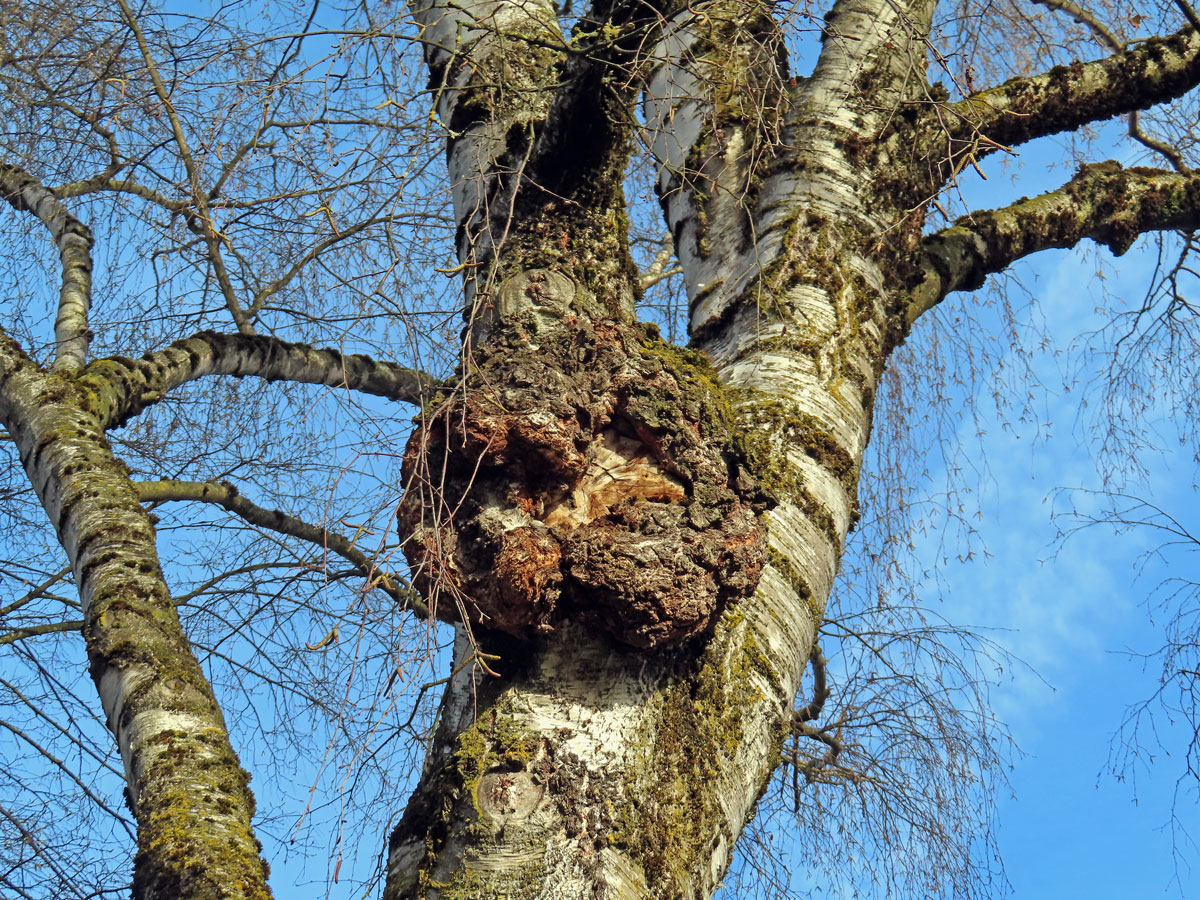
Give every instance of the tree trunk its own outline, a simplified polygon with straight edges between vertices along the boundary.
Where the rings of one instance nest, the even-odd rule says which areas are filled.
[[[211,688],[190,647],[161,573],[151,521],[139,502],[125,466],[114,457],[104,434],[102,411],[112,406],[114,391],[67,376],[43,373],[6,335],[0,338],[0,414],[17,447],[25,470],[59,536],[70,563],[81,599],[90,670],[125,768],[126,799],[139,824],[133,895],[140,898],[267,898],[266,867],[250,825],[254,801]]]
[[[610,140],[609,160],[557,138],[551,113],[538,133],[535,109],[523,109],[525,177],[479,183],[503,164],[475,168],[475,191],[510,197],[502,229],[471,218],[477,206],[458,205],[462,255],[482,272],[468,283],[475,310],[486,309],[455,395],[426,416],[411,446],[404,520],[415,536],[408,553],[431,604],[456,604],[461,618],[455,667],[422,781],[391,839],[386,897],[709,897],[727,870],[732,849],[778,762],[792,707],[849,529],[877,379],[904,326],[895,288],[880,270],[918,246],[919,222],[878,248],[912,187],[878,184],[878,169],[895,165],[882,153],[856,157],[858,137],[878,127],[880,93],[896,97],[925,83],[876,49],[910,40],[909,17],[882,0],[838,9],[860,40],[850,48],[831,41],[810,83],[786,88],[776,64],[774,25],[764,7],[712,4],[704,27],[685,9],[662,31],[646,77],[647,115],[662,167],[659,188],[692,296],[691,329],[699,353],[679,353],[629,322],[625,270],[623,225],[612,215],[576,246],[580,215],[603,215],[621,202],[616,186],[598,203],[594,186],[621,169],[621,139]],[[581,183],[543,175],[544,143],[577,156],[591,177]],[[449,158],[482,158],[468,128],[457,128]],[[738,92],[752,87],[776,99],[749,109]],[[874,83],[871,103],[854,103],[855,84]],[[471,109],[511,114],[476,97]],[[457,114],[453,98],[442,102],[447,122]],[[460,55],[492,51],[463,42]],[[433,60],[436,72],[466,64]],[[738,72],[726,84],[712,72]]]

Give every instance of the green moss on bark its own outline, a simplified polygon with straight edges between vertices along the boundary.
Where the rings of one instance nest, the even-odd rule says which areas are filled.
[[[640,866],[655,900],[690,900],[696,895],[695,874],[705,871],[721,839],[731,846],[742,823],[727,823],[722,802],[722,767],[733,765],[744,736],[745,716],[763,701],[760,682],[778,690],[778,677],[740,612],[732,609],[722,617],[715,635],[690,676],[679,679],[661,694],[659,715],[650,716],[631,767],[625,802],[616,819],[611,842]]]
[[[480,783],[486,774],[500,769],[521,772],[532,767],[543,741],[528,733],[503,711],[505,703],[502,699],[456,738],[454,750],[424,795],[432,798],[437,807],[428,810],[424,823],[426,852],[417,872],[417,897],[436,895],[440,900],[479,900],[488,896],[515,900],[536,897],[542,885],[544,829],[517,826],[495,829],[479,798]],[[493,854],[501,847],[514,858],[511,867],[483,869],[473,864],[473,858]],[[457,857],[450,848],[461,845],[467,857]]]

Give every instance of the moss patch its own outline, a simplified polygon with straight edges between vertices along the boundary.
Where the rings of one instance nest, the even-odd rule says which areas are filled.
[[[714,636],[691,676],[678,680],[661,695],[661,715],[653,716],[641,741],[644,763],[629,767],[635,778],[626,788],[628,800],[617,817],[611,842],[641,866],[653,896],[662,900],[694,897],[693,874],[704,870],[722,836],[731,844],[734,836],[723,815],[720,765],[730,765],[744,737],[744,715],[764,699],[751,676],[758,674],[776,689],[778,678],[739,611],[731,610],[722,617]]]

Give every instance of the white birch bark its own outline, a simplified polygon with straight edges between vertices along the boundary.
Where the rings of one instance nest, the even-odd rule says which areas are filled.
[[[391,842],[387,897],[708,897],[724,874],[735,843],[778,760],[779,748],[852,518],[857,474],[869,433],[871,401],[885,353],[890,305],[877,263],[864,252],[863,235],[883,232],[894,210],[868,211],[860,166],[849,157],[844,136],[869,131],[887,110],[870,108],[883,94],[893,106],[922,57],[908,55],[920,29],[885,2],[838,6],[843,26],[856,41],[832,39],[811,83],[790,95],[791,111],[771,146],[759,120],[749,121],[714,90],[714,55],[730,70],[757,70],[754,83],[780,89],[782,77],[761,42],[772,38],[761,10],[739,6],[723,20],[720,3],[676,15],[659,41],[647,89],[648,128],[661,163],[659,187],[692,299],[692,326],[730,393],[742,425],[759,443],[760,477],[770,479],[779,503],[768,515],[770,553],[756,592],[726,612],[692,669],[694,648],[637,656],[565,624],[528,648],[529,660],[489,689],[486,678],[457,680],[445,698],[446,710],[473,710],[477,718],[443,721],[433,765]],[[868,69],[876,70],[880,93],[848,110],[852,81]],[[434,829],[423,820],[432,796],[458,797]],[[744,42],[731,47],[700,28],[721,21]],[[756,191],[751,182],[788,144],[792,156],[763,175]],[[889,45],[906,65],[884,58]],[[781,340],[789,329],[802,340]]]
[[[93,237],[90,229],[71,214],[55,195],[27,173],[16,167],[0,164],[0,196],[17,210],[30,212],[45,226],[59,252],[62,274],[55,328],[55,355],[54,370],[64,372],[77,371],[85,365],[89,342],[88,316],[91,300],[92,245]]]
[[[193,380],[213,375],[282,380],[347,389],[418,405],[438,390],[439,382],[423,372],[359,354],[345,354],[329,348],[318,348],[256,335],[235,335],[202,332],[136,359],[117,357],[96,359],[80,375],[80,384],[92,392],[90,403],[103,429],[119,425],[165,397],[174,389]]]
[[[527,159],[534,126],[546,116],[551,99],[551,67],[561,56],[565,44],[558,26],[555,4],[549,0],[472,0],[466,3],[445,4],[425,1],[414,6],[435,93],[435,112],[447,135],[447,163],[457,229],[456,242],[470,300],[481,279],[489,283],[488,267],[504,238],[512,212],[513,193]]]
[[[124,765],[128,803],[138,822],[138,856],[134,874],[135,898],[267,898],[266,869],[249,821],[254,807],[246,774],[231,746],[221,711],[182,631],[156,555],[153,528],[133,492],[126,468],[113,456],[100,424],[88,407],[91,394],[71,378],[41,372],[6,335],[0,336],[0,415],[19,452],[24,469],[65,549],[80,595],[91,672]]]

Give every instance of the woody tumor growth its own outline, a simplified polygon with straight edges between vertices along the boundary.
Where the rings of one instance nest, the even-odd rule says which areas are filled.
[[[428,410],[406,451],[406,494],[400,506],[401,527],[412,536],[405,547],[417,587],[436,600],[440,618],[463,618],[522,638],[549,631],[566,619],[601,628],[629,646],[676,644],[701,633],[727,604],[753,590],[765,560],[765,540],[757,516],[767,502],[747,470],[723,401],[700,360],[689,360],[642,326],[611,323],[574,324],[536,337],[516,326],[492,336],[487,351],[453,394]]]

